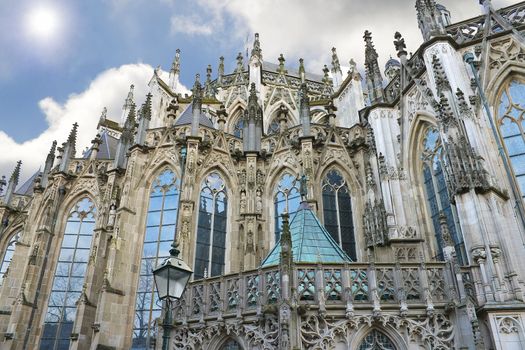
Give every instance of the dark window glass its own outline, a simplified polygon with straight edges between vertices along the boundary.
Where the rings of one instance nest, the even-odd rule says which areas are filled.
[[[208,175],[203,182],[201,187],[197,233],[197,240],[194,273],[196,279],[212,276],[216,276],[224,273],[226,242],[227,218],[227,198],[225,184],[219,174],[214,172]]]
[[[4,254],[2,260],[0,260],[0,285],[2,285],[4,277],[8,269],[13,256],[16,244],[17,243],[20,236],[20,233],[15,233],[11,238],[8,243]]]
[[[282,219],[281,215],[286,211],[292,219],[294,214],[297,212],[301,201],[299,186],[299,181],[295,177],[285,172],[280,179],[274,191],[274,208],[275,230],[275,242],[279,241],[282,228]]]
[[[358,349],[361,350],[376,350],[374,349],[383,350],[394,350],[396,349],[392,342],[386,335],[379,331],[374,329],[364,338],[360,345]]]

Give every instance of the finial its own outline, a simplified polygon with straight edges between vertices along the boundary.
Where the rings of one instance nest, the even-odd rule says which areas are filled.
[[[75,153],[76,142],[78,130],[78,124],[79,123],[75,122],[68,137],[67,143],[71,146],[71,151],[70,156],[73,157],[74,157],[76,152]]]
[[[208,64],[206,71],[207,73],[206,78],[207,76],[207,82],[210,81],[211,81],[211,77],[212,69],[211,64]]]
[[[355,59],[350,59],[349,64],[349,70],[348,72],[351,76],[352,75],[356,72],[356,67],[357,65],[355,61],[353,60]]]
[[[100,120],[101,121],[105,121],[107,117],[107,107],[104,107],[101,113]]]
[[[259,37],[259,33],[255,33],[255,38],[253,46],[251,53],[251,57],[256,57],[260,59],[262,59],[262,51],[260,45]]]
[[[405,40],[399,32],[396,32],[394,37],[395,39],[394,43],[396,51],[398,52],[398,57],[400,58],[407,55],[406,48]]]
[[[151,107],[152,101],[152,95],[153,94],[149,93],[146,95],[146,99],[144,103],[141,108],[141,117],[151,120],[152,114],[151,112],[152,106]]]
[[[243,56],[241,52],[239,52],[236,59],[237,59],[237,67],[236,71],[238,72],[242,72],[243,70]]]
[[[0,180],[0,196],[3,192],[3,189],[6,185],[7,183],[5,175],[3,175]]]
[[[333,47],[332,50],[332,72],[341,72],[340,62],[339,61],[335,47]]]
[[[327,66],[327,65],[324,65],[323,71],[324,77],[323,76],[323,81],[325,84],[330,81],[329,72],[330,71]]]
[[[180,72],[180,50],[181,49],[177,48],[173,63],[172,64],[171,70],[170,73],[177,74],[181,73]]]
[[[279,67],[277,71],[282,74],[288,73],[287,72],[284,67],[285,58],[284,57],[282,53],[281,53],[278,59],[279,63]]]
[[[16,187],[17,183],[18,185],[20,173],[22,161],[20,160],[19,160],[16,165],[10,178],[9,182],[15,184],[14,186]]]

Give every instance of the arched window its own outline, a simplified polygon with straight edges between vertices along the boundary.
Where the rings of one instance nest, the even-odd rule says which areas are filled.
[[[169,256],[169,250],[174,239],[177,219],[177,214],[179,199],[179,181],[173,171],[166,169],[153,181],[149,199],[149,204],[146,223],[142,256],[141,260],[139,281],[136,298],[132,349],[150,349],[155,330],[154,323],[156,318],[160,317],[162,305],[157,298],[152,271],[160,263]]]
[[[323,203],[324,225],[335,241],[339,244],[352,260],[356,261],[356,255],[354,229],[353,225],[352,214],[351,198],[349,193],[349,189],[342,175],[336,170],[330,170],[323,180],[322,195],[323,193]]]
[[[298,210],[301,200],[299,186],[300,188],[299,180],[295,177],[285,172],[280,179],[275,189],[274,200],[275,235],[275,243],[279,240],[282,228],[282,219],[281,214],[287,212],[292,219],[294,213]]]
[[[374,329],[364,338],[358,348],[360,350],[394,350],[396,349],[394,345],[390,339],[384,334]]]
[[[226,242],[227,218],[227,196],[224,181],[218,173],[214,172],[207,176],[202,183],[200,196],[196,251],[195,260],[194,275],[196,279],[203,278],[205,275],[210,276],[216,276],[224,273]]]
[[[90,199],[82,198],[70,211],[65,229],[57,264],[55,271],[44,322],[43,333],[41,340],[40,349],[68,349],[76,315],[76,303],[80,296],[82,291],[89,256],[95,221],[96,208]]]
[[[2,285],[3,281],[3,280],[8,269],[13,256],[16,244],[17,243],[20,236],[19,232],[11,236],[5,250],[2,260],[0,260],[0,285]]]
[[[221,348],[221,350],[242,350],[241,346],[233,339],[228,339]]]
[[[243,137],[244,121],[242,115],[238,118],[238,119],[234,125],[233,134],[237,137],[241,138]]]
[[[422,171],[425,191],[433,225],[438,249],[437,259],[443,260],[443,238],[440,217],[445,217],[448,230],[455,245],[456,254],[460,262],[464,261],[466,255],[462,236],[456,223],[456,219],[457,215],[455,206],[451,203],[446,183],[444,171],[443,149],[438,131],[433,128],[428,128],[423,139],[423,150],[421,158],[423,162],[423,167]]]
[[[270,124],[268,128],[268,132],[266,133],[269,135],[276,134],[280,132],[280,123],[278,120],[278,118],[274,118]]]
[[[504,89],[501,94],[498,111],[498,123],[500,132],[519,188],[521,192],[522,197],[525,198],[525,101],[525,83],[517,80],[512,80]]]

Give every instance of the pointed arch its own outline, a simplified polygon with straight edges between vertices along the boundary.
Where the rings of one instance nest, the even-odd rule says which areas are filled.
[[[19,225],[3,236],[0,253],[0,287],[3,283],[4,278],[8,272],[11,261],[13,257],[16,245],[18,242],[22,233],[23,225]]]
[[[298,209],[301,200],[299,178],[294,172],[290,172],[285,169],[283,169],[274,184],[272,192],[274,229],[274,240],[275,244],[280,238],[280,234],[282,229],[282,219],[281,215],[286,212],[292,218]]]
[[[76,317],[76,302],[82,294],[87,265],[90,254],[97,210],[95,204],[91,198],[84,196],[75,203],[69,211],[63,235],[58,258],[51,284],[51,288],[44,320],[40,349],[53,349],[70,344],[70,337]]]
[[[154,323],[156,318],[160,317],[161,307],[156,295],[152,271],[161,261],[169,256],[169,250],[175,237],[178,211],[180,188],[180,180],[170,166],[165,165],[154,170],[159,171],[154,179],[148,179],[149,185],[149,199],[146,216],[145,231],[142,242],[142,253],[140,259],[140,270],[138,278],[138,285],[135,300],[133,332],[132,343],[134,348],[147,348],[150,341],[155,335]]]
[[[281,100],[278,102],[271,106],[269,110],[266,114],[269,117],[265,118],[263,127],[265,131],[266,135],[274,134],[279,132],[279,122],[277,119],[279,116],[280,107],[283,105],[288,111],[288,118],[287,122],[288,128],[298,125],[299,121],[297,116],[294,112],[296,108],[291,106],[285,101]],[[276,128],[272,131],[272,124],[276,124]]]
[[[246,106],[239,102],[235,107],[231,109],[230,116],[226,125],[226,130],[231,134],[237,137],[242,138],[243,133],[244,121],[244,111]]]
[[[328,114],[325,109],[324,109],[320,107],[314,107],[313,109],[312,107],[310,112],[312,116],[312,123],[321,124],[327,124],[328,122],[329,121],[325,118],[329,115]]]
[[[358,345],[355,349],[360,350],[377,349],[384,350],[398,350],[398,347],[394,346],[394,341],[389,338],[384,332],[376,328],[372,328],[368,333],[361,337],[360,341]]]

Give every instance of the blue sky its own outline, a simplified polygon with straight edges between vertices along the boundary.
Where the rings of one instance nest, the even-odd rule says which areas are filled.
[[[0,0],[0,174],[9,175],[17,159],[23,159],[23,176],[31,174],[42,164],[52,140],[63,142],[73,122],[80,123],[79,150],[84,148],[94,136],[102,107],[108,107],[108,117],[117,120],[130,84],[135,84],[139,104],[147,92],[147,83],[154,67],[159,65],[168,72],[177,47],[181,49],[181,82],[190,87],[197,72],[204,76],[206,65],[211,64],[215,75],[219,56],[225,56],[226,71],[234,67],[236,54],[250,45],[255,31],[260,33],[264,60],[275,62],[280,53],[284,54],[287,66],[297,66],[298,57],[303,57],[308,70],[320,74],[323,65],[331,62],[331,47],[336,46],[343,68],[352,57],[358,64],[358,69],[363,70],[364,48],[362,36],[365,29],[371,30],[383,65],[395,51],[392,43],[394,31],[400,31],[405,37],[409,51],[415,51],[421,42],[414,6],[415,0],[331,0],[98,0]],[[477,0],[442,0],[451,11],[454,22],[481,14]],[[507,6],[516,2],[512,0],[492,0],[495,7]]]

